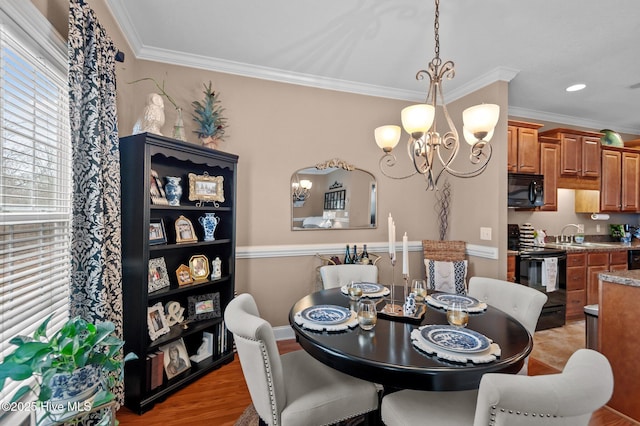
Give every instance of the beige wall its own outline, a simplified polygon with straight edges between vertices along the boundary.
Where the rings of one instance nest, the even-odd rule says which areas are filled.
[[[138,78],[151,77],[165,84],[166,91],[183,107],[188,140],[197,143],[191,119],[191,102],[202,98],[203,83],[212,82],[226,111],[229,125],[227,140],[219,148],[239,155],[237,217],[237,243],[240,247],[335,243],[340,245],[387,242],[386,216],[392,212],[396,223],[398,240],[406,231],[410,240],[438,239],[437,213],[434,208],[436,194],[425,191],[425,182],[420,176],[401,181],[384,177],[377,168],[381,152],[374,143],[373,128],[385,124],[399,124],[399,115],[406,102],[287,84],[135,59],[103,1],[89,1],[119,49],[126,53],[126,62],[117,65],[119,129],[121,136],[129,135],[148,93],[156,90],[151,82],[126,84]],[[337,157],[373,173],[378,180],[378,214],[380,226],[372,230],[291,231],[290,180],[292,171]],[[506,133],[507,83],[497,83],[450,105],[450,113],[460,130],[462,109],[480,102],[501,104],[501,120],[492,142],[494,146],[493,160],[483,175],[474,179],[449,178],[452,189],[449,239],[461,239],[472,243],[500,248],[500,253],[505,254],[506,240],[503,229],[506,222]],[[237,293],[250,292],[255,296],[263,316],[275,326],[288,325],[287,315],[292,304],[317,286],[316,267],[321,263],[313,256],[237,259]],[[506,274],[506,262],[471,257],[471,273],[503,278]],[[410,254],[410,275],[423,275],[422,255],[419,251]],[[391,282],[391,269],[387,256],[379,263],[381,282]],[[169,103],[165,102],[166,122],[162,133],[169,135],[175,116]],[[405,166],[397,175],[406,174],[409,170],[404,147],[398,146],[399,161]],[[492,227],[492,241],[479,241],[480,226]],[[467,159],[468,147],[464,142],[459,157]],[[397,266],[395,280],[399,284],[401,267]]]

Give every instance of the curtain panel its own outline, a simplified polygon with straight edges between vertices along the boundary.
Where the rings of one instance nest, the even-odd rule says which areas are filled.
[[[72,227],[72,270],[70,298],[70,316],[80,316],[91,322],[110,321],[115,324],[117,334],[122,338],[122,278],[119,144],[117,126],[115,60],[116,49],[112,41],[98,21],[96,15],[83,0],[70,0],[68,51],[69,55],[69,92],[73,174]],[[111,389],[119,403],[123,402],[123,383],[117,379],[115,389]]]

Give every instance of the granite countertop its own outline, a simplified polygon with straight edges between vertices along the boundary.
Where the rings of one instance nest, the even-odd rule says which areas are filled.
[[[627,251],[634,249],[640,249],[640,241],[634,239],[631,243],[611,242],[586,242],[582,244],[573,243],[567,244],[546,243],[545,247],[564,250],[568,253],[593,252]]]
[[[640,287],[640,270],[623,270],[619,271],[613,271],[603,272],[598,275],[600,280],[629,286]]]

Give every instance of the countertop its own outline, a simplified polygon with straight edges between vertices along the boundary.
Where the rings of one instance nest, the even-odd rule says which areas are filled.
[[[567,244],[546,243],[545,247],[564,250],[568,253],[597,252],[626,251],[640,249],[640,241],[634,239],[631,243],[613,242],[586,242],[582,244],[573,243]]]
[[[629,286],[640,287],[640,270],[623,270],[621,271],[613,271],[603,272],[598,275],[600,280]]]

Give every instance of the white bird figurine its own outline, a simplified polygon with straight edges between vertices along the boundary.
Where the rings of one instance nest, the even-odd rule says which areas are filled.
[[[161,126],[163,126],[165,121],[164,110],[164,104],[161,95],[154,93],[150,93],[147,98],[147,103],[143,111],[142,118],[135,123],[133,130],[133,134],[136,134],[146,132],[162,135],[160,131]]]

